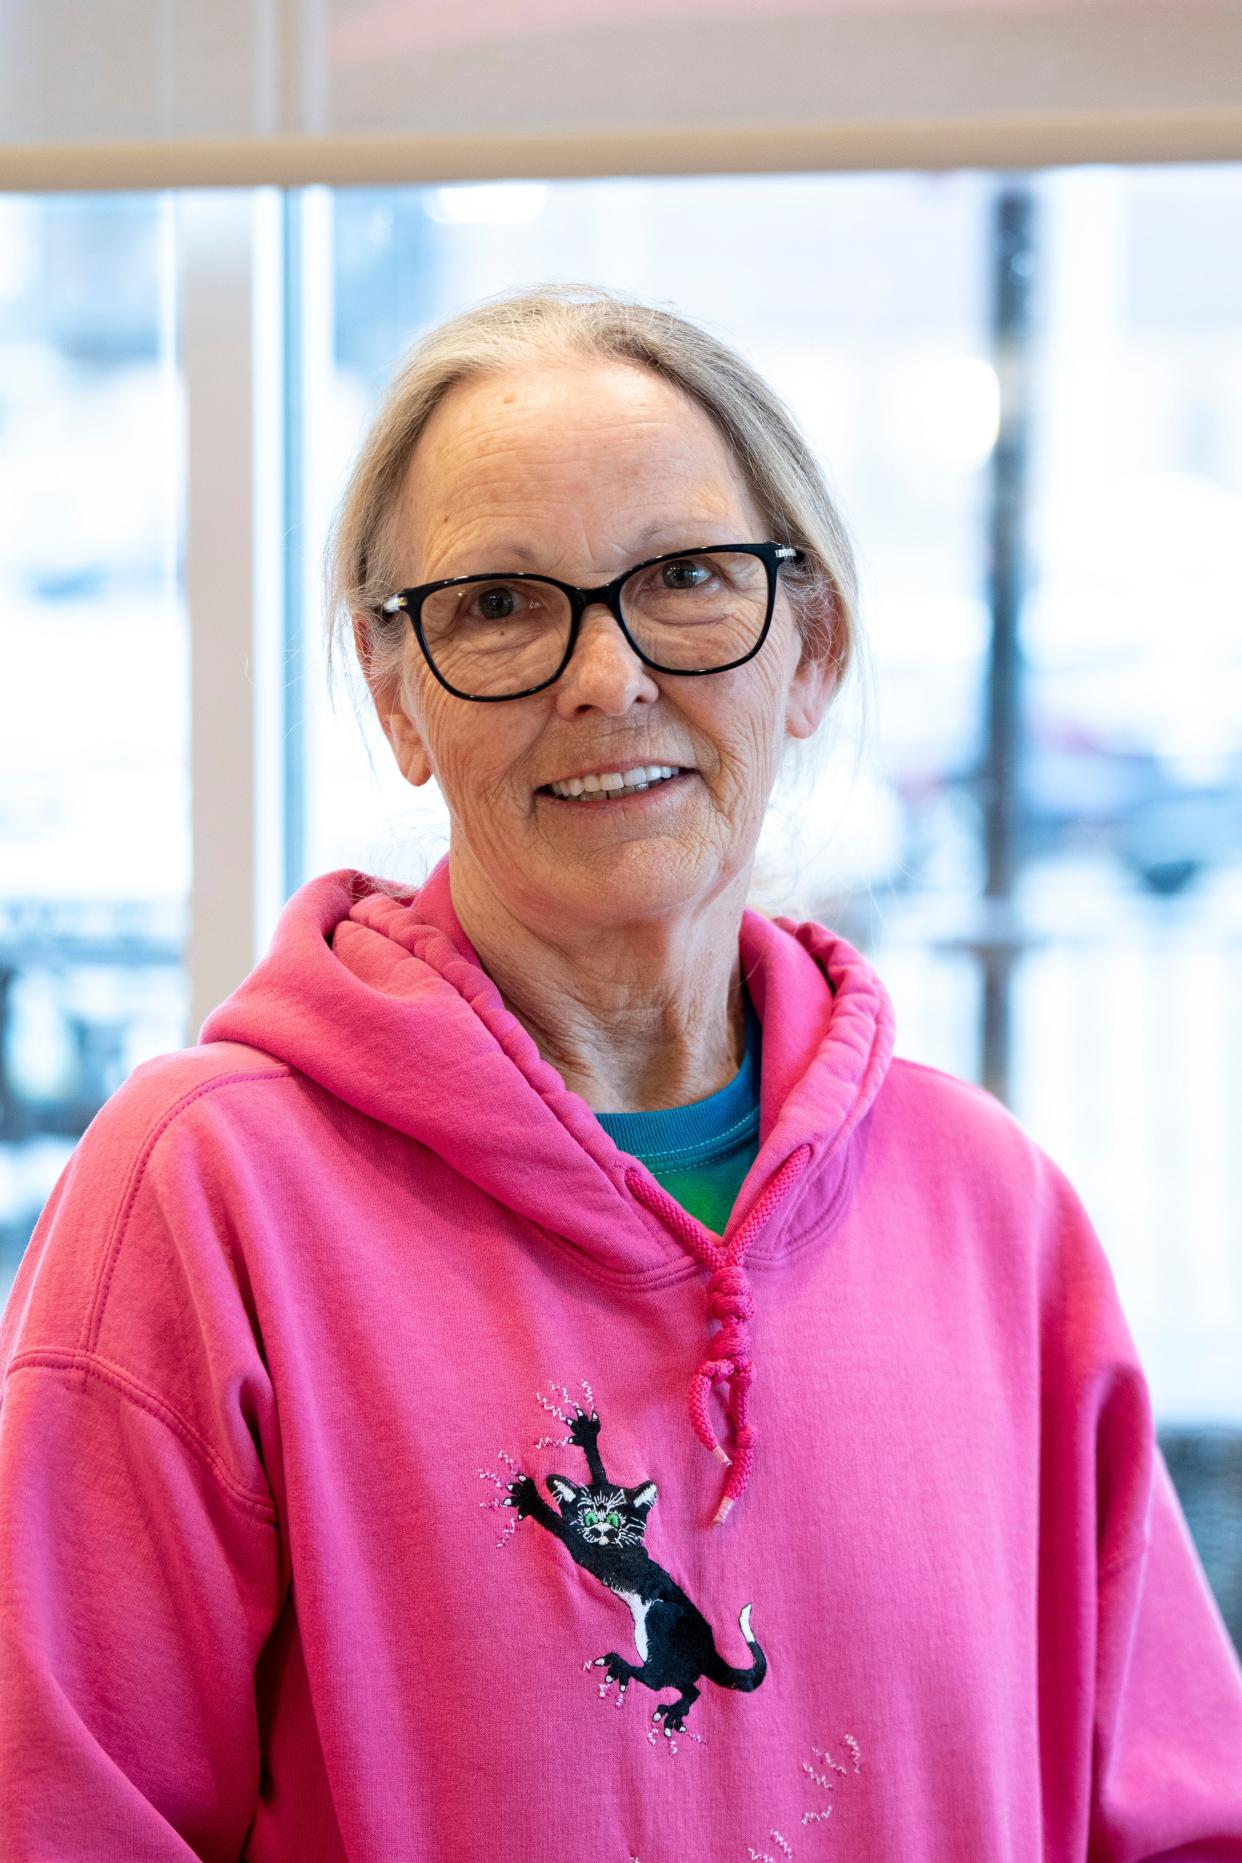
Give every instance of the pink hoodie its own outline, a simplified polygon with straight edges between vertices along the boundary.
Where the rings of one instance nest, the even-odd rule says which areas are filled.
[[[286,905],[268,956],[204,1025],[199,1046],[142,1064],[87,1130],[40,1218],[0,1328],[0,1855],[6,1863],[178,1859],[331,1862],[743,1863],[752,1858],[899,1863],[1242,1858],[1242,1677],[1154,1442],[1148,1392],[1100,1245],[1069,1181],[993,1096],[935,1069],[892,1057],[893,1015],[886,989],[857,950],[822,926],[745,915],[741,954],[762,1028],[761,1145],[722,1242],[680,1209],[546,1064],[479,964],[454,915],[446,863],[399,901],[348,869],[311,880]]]

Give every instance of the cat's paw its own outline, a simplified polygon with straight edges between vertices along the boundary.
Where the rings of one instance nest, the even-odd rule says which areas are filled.
[[[588,1416],[579,1406],[574,1417],[569,1422],[569,1433],[572,1441],[577,1447],[585,1448],[597,1442],[601,1427],[601,1420],[594,1408]]]
[[[540,1498],[535,1481],[531,1476],[525,1474],[508,1483],[508,1492],[504,1505],[515,1506],[521,1519],[533,1513]]]
[[[654,1709],[652,1719],[663,1723],[663,1732],[668,1735],[683,1731],[686,1708],[677,1702],[658,1703]]]
[[[633,1666],[615,1652],[611,1651],[604,1656],[594,1659],[594,1666],[604,1666],[609,1679],[615,1682],[628,1683],[635,1672]]]

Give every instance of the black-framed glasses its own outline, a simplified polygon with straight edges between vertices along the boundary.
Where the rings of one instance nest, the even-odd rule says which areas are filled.
[[[453,577],[397,591],[379,604],[382,614],[408,613],[425,660],[438,682],[457,698],[493,703],[527,696],[556,682],[573,654],[586,608],[599,601],[608,606],[633,651],[652,670],[692,677],[729,670],[755,657],[766,639],[774,612],[777,571],[782,563],[802,560],[804,552],[793,545],[764,542],[713,546],[673,552],[637,564],[609,583],[587,589],[526,572],[499,572]]]

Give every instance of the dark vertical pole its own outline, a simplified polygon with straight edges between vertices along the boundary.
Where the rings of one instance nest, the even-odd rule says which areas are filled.
[[[29,1110],[13,1086],[9,1076],[7,1061],[11,987],[19,975],[18,963],[0,960],[0,1142],[7,1143],[17,1142],[27,1136],[29,1124]]]
[[[1018,774],[1021,672],[1018,634],[1024,579],[1023,549],[1031,393],[1031,300],[1034,269],[1034,206],[1030,186],[1023,176],[1005,178],[994,206],[992,334],[1000,387],[999,433],[992,463],[987,576],[991,626],[986,698],[986,757],[980,785],[985,841],[985,893],[983,934],[979,945],[983,967],[982,1084],[1007,1103],[1011,1087],[1011,972],[1021,943],[1011,912],[1017,864]]]
[[[285,901],[305,879],[305,763],[303,530],[304,526],[303,396],[304,374],[302,246],[302,193],[291,187],[282,196],[282,298],[283,310],[282,383],[283,480],[282,485],[282,722],[281,743],[283,897]]]

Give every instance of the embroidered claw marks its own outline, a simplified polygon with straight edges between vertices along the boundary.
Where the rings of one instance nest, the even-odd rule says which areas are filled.
[[[697,1438],[731,1471],[712,1525],[720,1525],[749,1483],[758,1433],[748,1421],[749,1391],[753,1373],[749,1321],[755,1310],[750,1285],[743,1263],[744,1253],[794,1189],[810,1162],[811,1146],[805,1143],[794,1150],[761,1196],[726,1248],[659,1185],[649,1183],[641,1171],[632,1167],[626,1174],[627,1185],[653,1212],[663,1218],[711,1271],[707,1286],[709,1315],[721,1323],[711,1342],[716,1354],[703,1360],[691,1379],[688,1412]],[[728,1411],[733,1422],[734,1452],[732,1459],[715,1437],[708,1414],[708,1398],[714,1383],[729,1383]]]
[[[519,1488],[522,1480],[530,1480],[513,1456],[501,1448],[496,1454],[514,1473],[514,1477],[507,1483],[502,1481],[493,1470],[482,1468],[477,1469],[478,1478],[491,1483],[503,1492],[497,1496],[479,1503],[480,1508],[495,1509],[512,1505],[511,1494]],[[561,1437],[541,1437],[532,1445],[536,1448],[567,1446],[574,1440],[572,1434]],[[540,1405],[564,1425],[569,1421],[560,1409],[537,1391],[536,1396]],[[496,1543],[498,1548],[503,1547],[516,1531],[520,1514],[509,1519],[504,1532]],[[593,1398],[590,1385],[584,1378],[580,1382],[585,1396],[588,1411],[593,1411]],[[566,1405],[570,1401],[568,1392],[563,1385],[558,1388]]]
[[[480,1508],[495,1509],[509,1505],[508,1492],[514,1483],[506,1483],[492,1470],[480,1467],[477,1472],[480,1479],[490,1482],[505,1493],[479,1503]],[[518,1520],[515,1516],[508,1520],[505,1530],[496,1542],[497,1547],[503,1547],[516,1531]],[[523,1477],[523,1472],[514,1458],[502,1449],[497,1452],[499,1458],[516,1472],[515,1480]]]
[[[776,1852],[747,1843],[744,1863],[778,1863],[782,1858],[791,1863],[797,1854],[793,1844],[777,1826],[768,1827],[763,1841],[773,1843]],[[812,1745],[811,1750],[826,1769],[821,1772],[804,1759],[799,1770],[808,1776],[822,1791],[833,1791],[835,1782],[829,1775],[830,1771],[844,1778],[850,1777],[850,1769],[832,1758],[830,1752]],[[808,1808],[802,1813],[800,1824],[804,1828],[818,1824],[826,1824],[832,1813],[832,1804],[818,1808]],[[856,1777],[862,1770],[861,1752],[858,1741],[852,1734],[846,1733],[843,1738],[852,1760],[852,1773]],[[637,1853],[630,1849],[625,1863],[641,1863]],[[814,1851],[818,1855],[825,1855],[822,1847],[817,1844]]]

